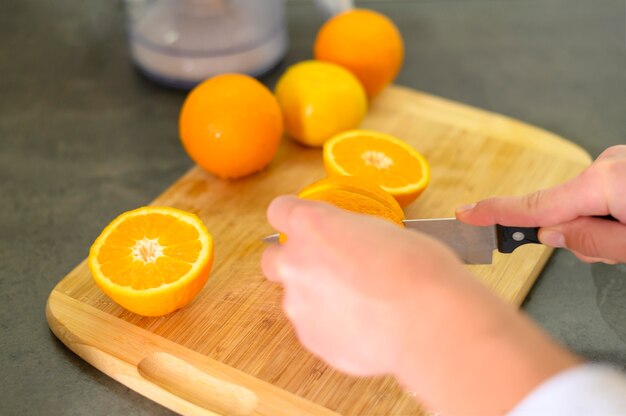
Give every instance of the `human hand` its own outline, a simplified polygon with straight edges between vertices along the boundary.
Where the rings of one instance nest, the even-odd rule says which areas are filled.
[[[542,243],[554,247],[564,247],[569,249],[580,259],[587,262],[603,262],[611,264],[626,262],[626,144],[607,148],[586,170],[571,180],[553,188],[538,191],[525,196],[492,198],[481,201],[473,206],[460,207],[456,213],[458,219],[469,224],[480,225],[489,225],[496,224],[516,226],[540,226],[539,238]],[[617,221],[608,220],[594,217],[608,215],[614,217]]]
[[[290,197],[279,197],[268,208],[268,219],[275,228],[289,236],[285,244],[269,246],[263,256],[263,270],[270,280],[281,283],[284,287],[283,307],[302,345],[337,369],[359,376],[391,374],[429,406],[446,414],[495,414],[511,408],[526,394],[542,381],[559,371],[575,364],[578,360],[552,342],[517,311],[493,295],[467,271],[447,247],[426,235],[405,230],[381,219],[350,213],[327,204]]]
[[[393,373],[403,343],[416,314],[424,313],[423,308],[416,303],[418,294],[426,291],[439,276],[467,274],[452,253],[439,242],[416,233],[407,233],[395,224],[369,216],[356,215],[327,204],[308,201],[293,197],[279,197],[268,208],[268,219],[275,228],[288,236],[285,244],[269,246],[263,257],[263,271],[269,279],[283,284],[285,291],[283,306],[286,314],[294,324],[299,340],[311,351],[344,372],[363,376]]]

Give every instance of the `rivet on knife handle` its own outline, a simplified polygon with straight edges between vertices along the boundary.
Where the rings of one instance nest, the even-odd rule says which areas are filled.
[[[538,237],[539,227],[519,227],[496,225],[496,234],[498,251],[502,253],[511,253],[520,246],[527,244],[540,244]]]

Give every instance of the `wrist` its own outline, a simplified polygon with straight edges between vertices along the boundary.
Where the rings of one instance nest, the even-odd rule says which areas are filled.
[[[510,409],[541,382],[555,374],[579,363],[579,359],[554,342],[519,312],[496,297],[464,270],[465,275],[451,285],[442,284],[423,292],[416,301],[415,316],[421,316],[407,332],[394,373],[399,382],[408,390],[413,392],[427,405],[445,414],[500,414]]]

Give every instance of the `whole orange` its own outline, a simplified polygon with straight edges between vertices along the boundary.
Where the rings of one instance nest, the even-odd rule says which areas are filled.
[[[283,122],[280,108],[273,94],[263,84],[251,77],[240,74],[222,74],[209,79],[196,86],[188,95],[181,109],[179,120],[179,132],[182,143],[187,153],[199,166],[221,178],[237,178],[251,174],[260,170],[270,163],[278,148],[283,131]]]
[[[353,9],[340,14],[327,21],[318,32],[314,45],[314,53],[315,59],[332,62],[343,66],[353,72],[361,82],[370,98],[376,95],[395,79],[403,63],[404,49],[401,34],[393,22],[385,16],[377,12],[364,9]]]

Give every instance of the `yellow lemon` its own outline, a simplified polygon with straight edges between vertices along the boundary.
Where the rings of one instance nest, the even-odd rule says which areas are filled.
[[[340,66],[332,63],[317,61],[305,61],[290,67],[279,80],[276,87],[276,97],[282,110],[287,134],[294,139],[306,145],[315,147],[322,146],[325,141],[339,132],[355,128],[362,122],[367,110],[367,98],[364,88],[352,73]]]

